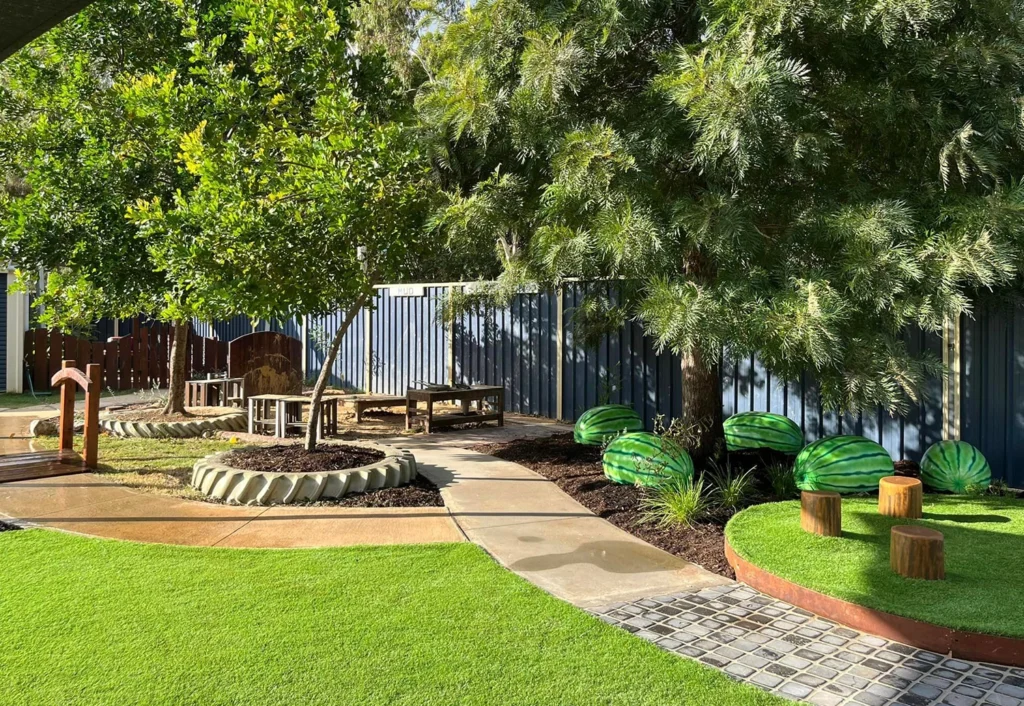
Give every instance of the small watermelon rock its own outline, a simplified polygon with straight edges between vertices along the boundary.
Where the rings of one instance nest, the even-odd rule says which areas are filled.
[[[622,435],[610,443],[604,452],[602,462],[604,474],[608,479],[616,483],[633,485],[656,486],[671,480],[691,480],[694,473],[693,463],[688,453],[673,442],[648,432],[635,432]]]
[[[723,424],[727,450],[732,451],[767,448],[790,454],[796,454],[803,448],[804,442],[803,434],[799,426],[792,420],[787,417],[772,413],[751,411],[739,413],[728,418]]]
[[[601,445],[624,433],[644,431],[643,419],[630,407],[623,405],[606,405],[592,408],[583,413],[577,421],[574,428],[574,439],[576,443],[587,445]]]
[[[924,454],[921,463],[921,478],[924,484],[933,489],[963,494],[972,486],[978,486],[987,489],[991,483],[991,469],[985,457],[972,445],[964,441],[944,440],[931,445]]]
[[[794,474],[798,487],[802,490],[832,491],[842,493],[876,492],[880,479],[894,474],[894,465],[889,453],[880,445],[861,436],[844,435],[823,438],[806,446],[797,456],[794,467]]]

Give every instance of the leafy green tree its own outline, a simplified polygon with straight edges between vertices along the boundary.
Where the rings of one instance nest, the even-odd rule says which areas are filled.
[[[623,278],[621,302],[591,301],[583,311],[606,325],[617,316],[638,319],[659,345],[682,356],[684,424],[694,430],[697,455],[712,454],[721,437],[720,356],[756,353],[775,374],[795,379],[804,368],[818,377],[825,406],[850,410],[880,404],[892,413],[904,410],[936,362],[909,354],[903,334],[911,325],[936,332],[945,318],[968,312],[974,289],[1019,286],[1024,189],[1020,180],[1024,139],[1024,19],[1013,0],[887,0],[877,3],[784,0],[719,2],[592,0],[568,4],[547,0],[479,0],[460,20],[419,42],[428,75],[416,98],[432,161],[448,198],[433,220],[453,251],[491,249],[503,271],[498,296],[526,280],[556,283],[568,277]]]
[[[427,170],[410,132],[411,102],[380,57],[352,51],[353,25],[343,4],[326,0],[232,0],[220,3],[146,1],[98,7],[20,54],[0,79],[18,106],[0,115],[0,151],[7,171],[25,185],[20,195],[6,197],[1,209],[6,254],[24,267],[52,270],[46,301],[49,322],[62,325],[102,313],[148,312],[175,322],[180,342],[190,318],[213,319],[239,314],[265,319],[344,311],[347,318],[331,344],[313,395],[320,400],[344,333],[379,281],[393,281],[418,267],[425,244],[420,236]],[[107,54],[121,32],[143,46],[146,37],[165,44],[128,65]],[[174,346],[168,411],[184,411],[185,348]],[[317,405],[306,444],[315,443]],[[126,7],[137,24],[119,22]]]
[[[128,88],[139,116],[154,121],[180,145],[180,162],[193,180],[189,191],[138,202],[128,213],[144,238],[152,239],[154,262],[176,282],[187,282],[198,293],[197,306],[214,313],[231,308],[260,319],[344,312],[344,319],[329,344],[313,392],[306,447],[315,448],[320,402],[345,332],[371,296],[374,283],[401,280],[426,246],[421,227],[430,174],[410,131],[411,106],[380,57],[354,54],[347,45],[352,26],[343,9],[322,0],[268,0],[260,3],[238,0],[230,5],[239,47],[238,55],[224,51],[229,44],[221,36],[205,39],[193,27],[185,32],[194,49],[189,79],[172,72],[143,76]]]

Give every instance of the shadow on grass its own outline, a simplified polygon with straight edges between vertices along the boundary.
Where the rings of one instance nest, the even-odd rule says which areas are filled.
[[[1012,521],[1011,518],[1001,515],[980,515],[958,514],[948,514],[924,512],[922,519],[937,521],[942,521],[968,524],[981,523],[1008,523]]]

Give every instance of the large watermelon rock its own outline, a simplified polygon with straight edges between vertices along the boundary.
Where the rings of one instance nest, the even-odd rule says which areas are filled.
[[[975,447],[965,441],[944,440],[931,445],[925,453],[920,464],[922,482],[933,489],[961,494],[966,492],[970,486],[978,486],[986,490],[991,483],[991,469],[986,459]]]
[[[612,441],[604,451],[602,463],[604,474],[608,479],[616,483],[633,485],[656,486],[671,480],[691,480],[694,473],[693,463],[688,453],[676,444],[656,435],[646,432],[634,432],[625,434]]]
[[[799,426],[792,420],[787,417],[772,413],[751,411],[736,414],[728,418],[723,424],[727,450],[732,451],[767,448],[790,454],[796,454],[803,448],[804,442],[803,434]]]
[[[586,445],[601,445],[624,433],[644,431],[643,419],[630,407],[623,405],[606,405],[592,408],[583,413],[577,421],[574,428],[574,440],[578,443]]]
[[[794,474],[798,487],[802,490],[819,490],[843,493],[872,492],[877,491],[880,479],[894,474],[894,465],[889,453],[880,445],[861,436],[834,436],[821,439],[806,446],[797,456],[794,467]]]

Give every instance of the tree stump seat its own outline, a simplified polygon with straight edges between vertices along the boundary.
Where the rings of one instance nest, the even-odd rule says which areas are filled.
[[[881,478],[879,485],[879,501],[878,510],[881,515],[900,518],[921,519],[923,510],[923,486],[921,481],[915,478],[895,476]]]
[[[944,538],[941,532],[924,527],[903,525],[891,527],[890,564],[893,571],[901,576],[929,580],[945,579],[944,566]]]
[[[831,491],[802,491],[801,496],[801,526],[804,530],[821,536],[836,537],[841,536],[841,497],[839,493]]]

